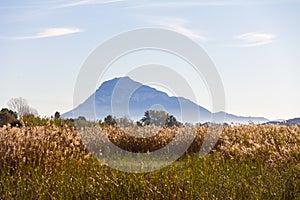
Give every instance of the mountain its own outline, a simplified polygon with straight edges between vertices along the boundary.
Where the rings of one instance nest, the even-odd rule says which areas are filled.
[[[219,112],[214,114],[217,115],[221,113],[225,113],[225,122],[228,123],[239,123],[243,124],[251,122],[256,123],[262,123],[267,121],[269,120],[263,117],[253,117],[249,116],[247,117],[243,116],[239,116],[231,114],[230,114],[223,112]]]
[[[83,116],[88,119],[93,120],[102,119],[108,115],[112,115],[118,117],[122,117],[126,116],[132,119],[137,120],[141,119],[145,111],[150,109],[159,110],[164,110],[170,114],[175,116],[179,121],[186,122],[206,122],[210,121],[219,122],[223,121],[224,116],[226,116],[225,122],[230,123],[247,123],[251,121],[255,123],[260,123],[267,122],[267,119],[260,117],[246,117],[238,116],[221,112],[215,113],[213,120],[212,117],[212,113],[208,110],[183,97],[170,97],[165,92],[159,91],[149,86],[140,83],[133,80],[128,77],[123,77],[119,78],[115,78],[105,82],[85,101],[74,109],[62,115],[65,118],[76,118],[79,116]]]
[[[298,124],[300,124],[300,118],[296,118],[292,119],[286,120],[275,121],[271,121],[264,123],[267,124],[272,124],[281,125],[292,126]]]

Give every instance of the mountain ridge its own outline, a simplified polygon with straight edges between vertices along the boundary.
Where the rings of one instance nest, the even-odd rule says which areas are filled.
[[[291,118],[293,119],[283,120],[279,120],[269,121],[263,124],[268,124],[281,125],[292,126],[298,124],[300,124],[300,118]]]
[[[186,98],[182,97],[169,96],[167,93],[160,91],[147,85],[144,85],[128,77],[117,77],[104,82],[98,87],[94,93],[90,95],[87,99],[75,108],[63,114],[62,117],[67,118],[76,118],[80,116],[83,116],[90,120],[97,120],[102,119],[108,115],[113,115],[117,117],[122,117],[126,116],[132,119],[137,120],[141,118],[146,110],[153,109],[157,110],[160,109],[164,110],[170,114],[175,116],[179,121],[195,123],[200,122],[212,122],[212,113],[207,109]],[[264,123],[269,121],[263,117],[247,117],[230,114],[223,111],[219,112],[213,114],[215,120],[220,121],[226,116],[224,122],[229,123],[247,123],[251,121],[255,123]]]

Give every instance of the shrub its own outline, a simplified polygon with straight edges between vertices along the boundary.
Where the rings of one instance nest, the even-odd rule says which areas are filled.
[[[9,124],[13,126],[21,126],[20,122],[17,119],[17,113],[13,111],[6,108],[5,108],[0,111],[0,127],[5,126],[3,125],[7,125]]]
[[[111,115],[107,115],[109,116],[105,117],[104,121],[105,125],[110,126],[116,126],[117,124],[115,117],[114,119]]]

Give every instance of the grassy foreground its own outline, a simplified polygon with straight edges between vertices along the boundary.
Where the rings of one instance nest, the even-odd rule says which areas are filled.
[[[0,129],[0,199],[300,199],[300,126],[289,127],[269,125],[255,125],[231,127],[225,127],[217,145],[212,153],[203,158],[199,158],[195,152],[201,144],[207,128],[203,127],[198,128],[197,136],[188,153],[169,166],[157,171],[141,174],[126,173],[112,169],[102,164],[86,151],[75,129],[65,126],[60,127],[49,125],[50,126],[14,128],[6,127]],[[140,148],[152,148],[140,146],[136,145]],[[166,134],[173,131],[165,130]],[[108,128],[110,133],[113,128]]]

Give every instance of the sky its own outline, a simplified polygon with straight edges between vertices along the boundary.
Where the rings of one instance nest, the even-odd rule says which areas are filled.
[[[70,1],[66,0],[24,1],[12,0],[0,2],[0,70],[1,74],[0,85],[0,107],[7,107],[7,103],[11,97],[22,97],[28,100],[30,106],[36,108],[41,116],[51,116],[56,111],[63,113],[73,108],[73,93],[77,77],[83,64],[92,52],[107,39],[124,32],[140,28],[152,27],[168,29],[187,36],[198,44],[204,49],[216,66],[223,83],[226,101],[226,112],[244,116],[262,116],[272,120],[300,117],[300,77],[300,60],[299,51],[300,41],[299,14],[300,2],[296,0],[233,0],[164,1],[126,0],[84,0]],[[159,61],[175,65],[186,73],[186,77],[193,77],[192,71],[184,70],[186,66],[163,54],[156,56],[152,51],[133,54],[115,64],[114,69],[104,76],[106,80],[123,75],[124,71],[117,69],[122,65],[128,67],[128,71],[133,66],[147,61],[155,56]],[[195,88],[197,102],[206,108],[210,108],[210,100],[200,79],[199,88]]]

